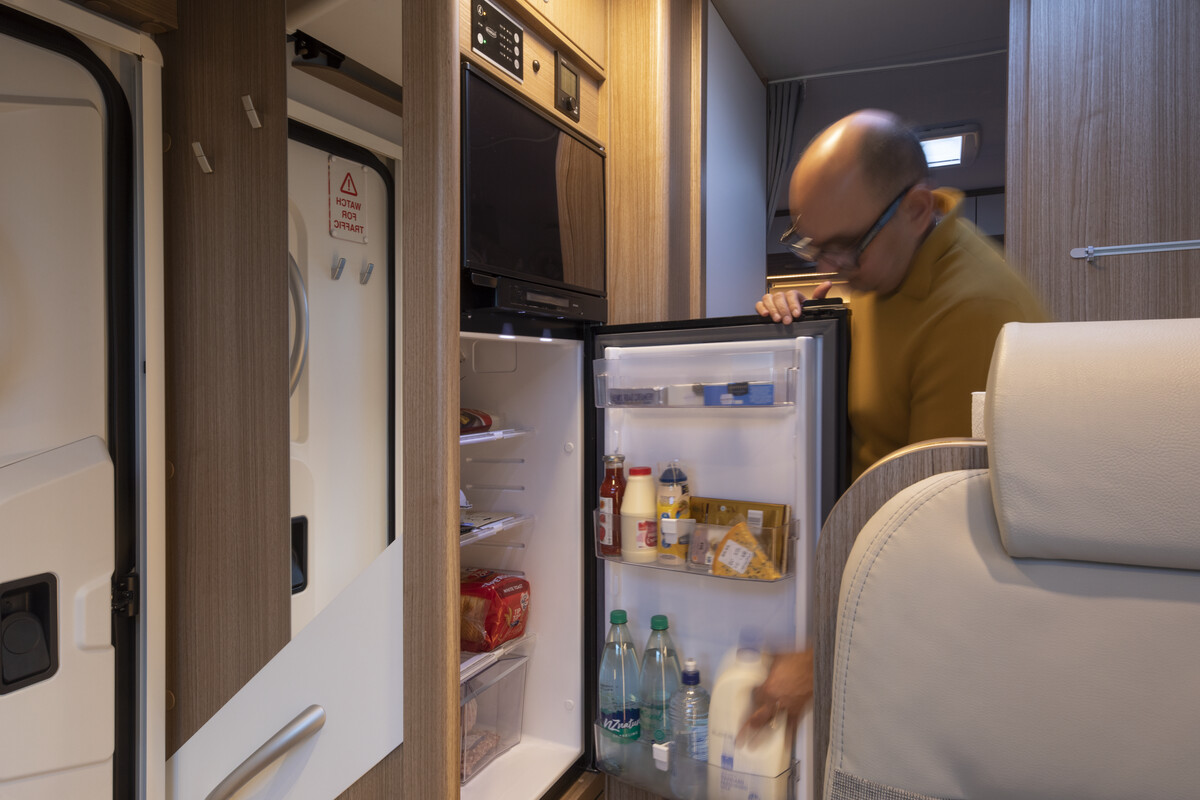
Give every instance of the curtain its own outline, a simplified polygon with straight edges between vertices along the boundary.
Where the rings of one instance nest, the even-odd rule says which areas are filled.
[[[801,79],[769,84],[767,103],[767,227],[769,231],[777,209],[776,199],[782,186],[789,180],[797,116],[803,103],[805,83]]]

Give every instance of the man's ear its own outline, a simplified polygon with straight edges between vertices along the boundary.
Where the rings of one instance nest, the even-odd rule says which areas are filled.
[[[901,205],[901,213],[910,221],[924,228],[931,224],[934,215],[935,205],[933,190],[928,184],[923,182],[917,184],[910,190]]]

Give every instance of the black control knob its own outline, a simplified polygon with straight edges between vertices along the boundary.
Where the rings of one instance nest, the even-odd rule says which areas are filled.
[[[566,111],[570,114],[574,115],[578,113],[578,103],[575,97],[567,95],[562,98],[562,105],[565,111]]]

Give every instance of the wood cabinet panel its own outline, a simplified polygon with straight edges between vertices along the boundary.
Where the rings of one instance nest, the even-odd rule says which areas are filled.
[[[602,71],[605,67],[607,58],[607,22],[608,0],[523,0],[525,5],[544,17],[549,24],[554,27],[561,36],[572,44],[583,54],[591,58]]]
[[[567,127],[576,128],[584,134],[602,144],[606,143],[607,112],[599,81],[585,72],[580,73],[580,119],[578,123],[555,109],[555,69],[554,48],[537,34],[527,28],[525,33],[524,80],[520,83],[471,51],[471,12],[469,0],[459,0],[460,52],[474,64],[550,114]],[[536,61],[541,65],[536,72],[531,65]],[[519,21],[527,23],[527,17],[518,17]]]
[[[290,639],[287,208],[285,66],[277,48],[284,22],[284,0],[263,0],[248,6],[234,0],[212,0],[183,5],[180,30],[159,38],[167,67],[163,70],[164,124],[171,146],[164,158],[165,186],[166,457],[174,470],[167,482],[167,687],[176,701],[167,714],[167,753],[172,754]],[[251,129],[239,98],[252,96],[263,126]],[[213,170],[201,172],[191,143],[199,142]],[[221,42],[221,58],[214,57],[213,42]]]
[[[1200,6],[1190,0],[1166,0],[1145,6],[1107,0],[1013,0],[1011,8],[1006,246],[1013,265],[1025,272],[1055,318],[1066,320],[1156,318],[1200,315],[1200,251],[1102,257],[1091,264],[1069,257],[1071,248],[1146,243],[1200,238],[1200,157],[1194,145],[1200,136],[1200,94],[1194,77],[1200,73]]]

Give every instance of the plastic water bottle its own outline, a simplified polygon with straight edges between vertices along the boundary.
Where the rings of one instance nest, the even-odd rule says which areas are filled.
[[[688,658],[685,662],[682,673],[682,685],[671,697],[668,714],[670,728],[672,732],[673,748],[670,784],[673,794],[685,800],[692,800],[704,797],[707,767],[709,694],[700,684],[700,678],[695,659]]]
[[[637,653],[627,625],[627,614],[625,610],[615,609],[610,612],[610,628],[601,658],[599,678],[599,707],[601,719],[601,730],[598,736],[598,757],[600,765],[607,773],[621,774],[634,749],[627,746],[638,739],[641,731],[638,695],[639,674]]]
[[[668,630],[668,618],[664,615],[654,615],[651,620],[651,634],[644,650],[641,669],[641,722],[643,738],[652,743],[662,744],[670,740],[670,731],[667,716],[667,709],[670,699],[679,686],[680,676],[679,660]]]

